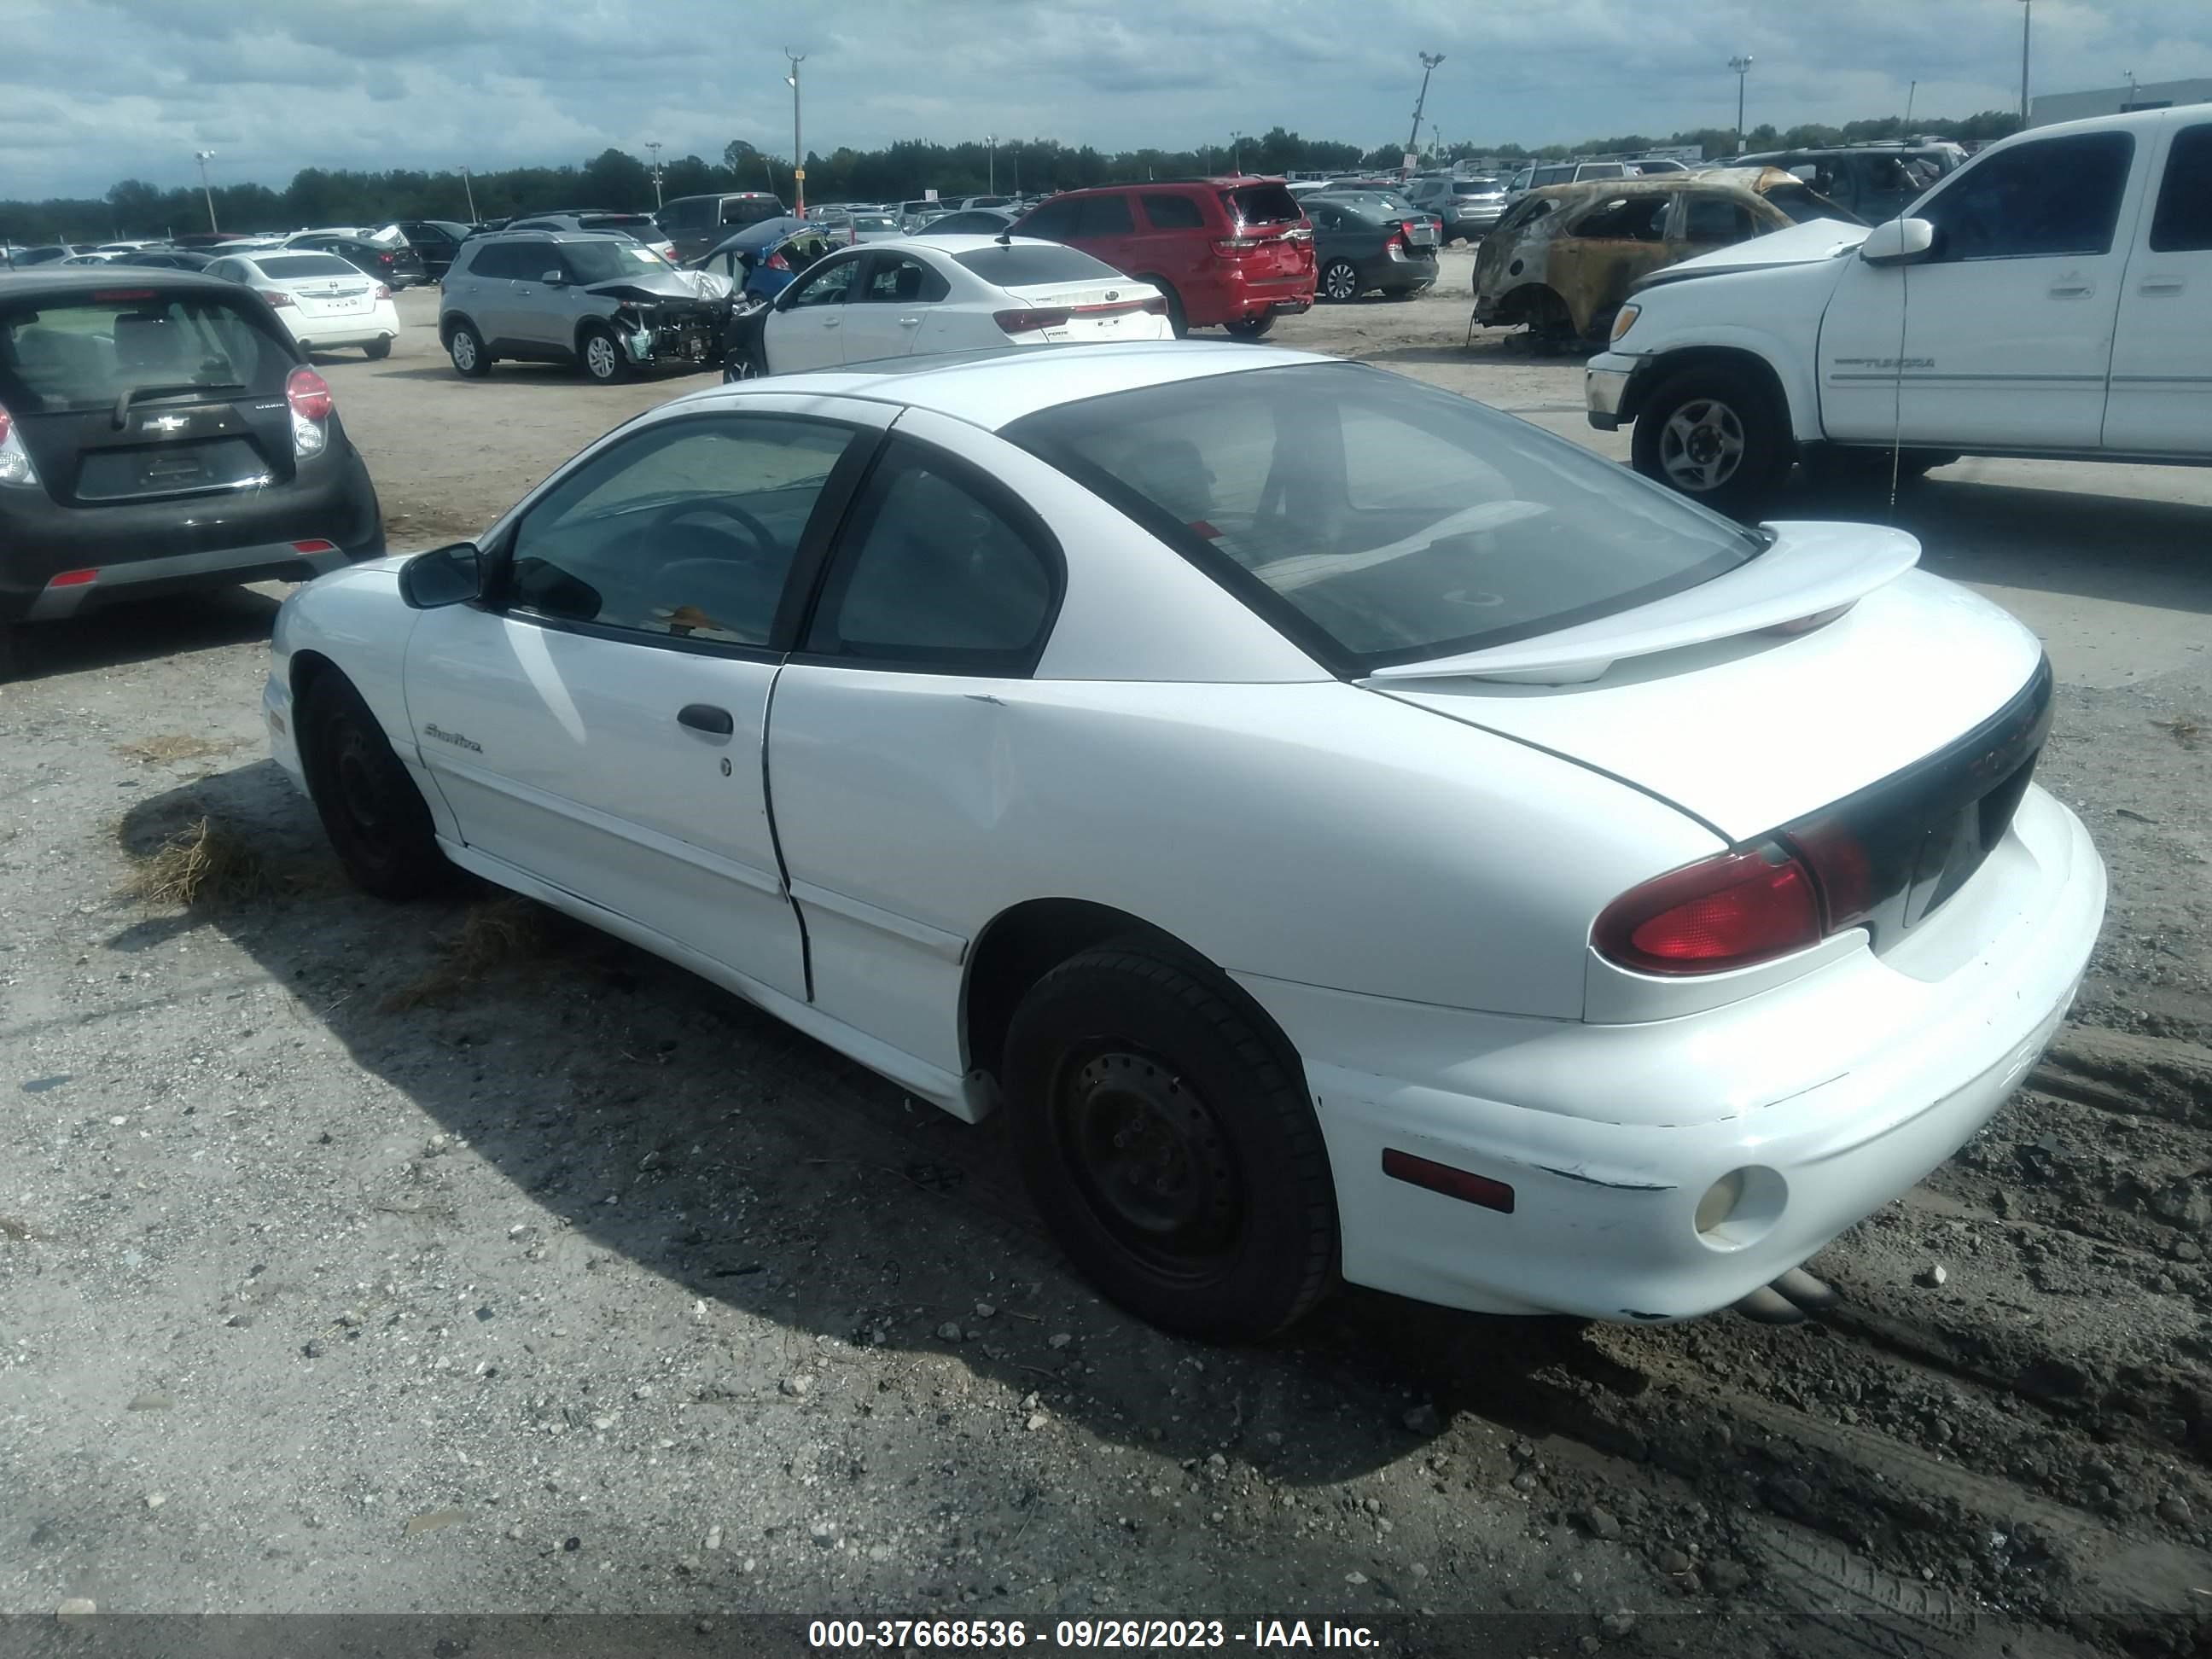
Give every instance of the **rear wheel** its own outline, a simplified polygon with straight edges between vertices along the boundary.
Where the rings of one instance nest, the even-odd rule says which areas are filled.
[[[1256,339],[1266,336],[1275,325],[1276,316],[1272,311],[1232,319],[1224,325],[1231,336],[1242,338]]]
[[[325,672],[302,692],[296,721],[301,760],[312,798],[342,866],[356,885],[377,896],[404,901],[434,890],[451,878],[452,868],[437,848],[432,820],[421,793],[392,750],[380,724],[356,689],[336,672]]]
[[[584,331],[580,343],[579,358],[586,377],[597,383],[610,384],[629,379],[629,364],[614,333],[601,326],[594,326]]]
[[[1007,1032],[1005,1073],[1026,1182],[1046,1225],[1085,1276],[1127,1309],[1165,1328],[1218,1338],[1259,1339],[1282,1330],[1306,1314],[1332,1285],[1337,1263],[1337,1222],[1327,1154],[1297,1061],[1234,1004],[1233,994],[1202,968],[1157,954],[1143,942],[1118,941],[1085,951],[1054,968],[1023,998]]]
[[[392,343],[390,337],[380,337],[365,343],[364,353],[369,361],[379,361],[387,358],[391,354]]]
[[[1792,462],[1792,449],[1783,412],[1771,392],[1751,375],[1725,364],[1686,369],[1656,387],[1635,419],[1632,448],[1635,470],[1719,511],[1735,514],[1753,507],[1780,480]]]
[[[1334,302],[1346,302],[1357,298],[1361,289],[1357,270],[1350,262],[1340,260],[1328,264],[1322,272],[1316,287],[1322,299]]]
[[[482,378],[489,374],[492,362],[481,337],[471,324],[459,321],[450,327],[447,338],[449,356],[456,372],[465,378]]]

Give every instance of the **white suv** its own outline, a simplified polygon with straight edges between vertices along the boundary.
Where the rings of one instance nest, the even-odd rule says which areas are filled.
[[[1725,511],[1751,506],[1798,460],[1874,469],[1910,478],[1966,453],[2188,464],[2212,463],[2212,332],[2202,320],[2212,283],[2212,103],[2036,128],[1986,149],[1890,221],[1871,229],[1824,221],[1801,225],[1660,270],[1640,283],[1615,318],[1611,349],[1589,361],[1585,385],[1591,424],[1608,431],[1632,423],[1637,470]]]

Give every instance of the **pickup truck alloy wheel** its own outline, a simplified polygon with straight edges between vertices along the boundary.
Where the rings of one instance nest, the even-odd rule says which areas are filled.
[[[1792,458],[1784,416],[1767,391],[1749,376],[1725,365],[1687,368],[1655,389],[1635,421],[1632,447],[1636,471],[1720,511],[1736,512],[1751,507],[1789,469]]]
[[[1703,493],[1722,487],[1734,477],[1743,459],[1745,442],[1741,422],[1734,410],[1713,398],[1686,402],[1670,413],[1661,433],[1661,460],[1671,483],[1686,493]]]
[[[1336,1265],[1336,1221],[1326,1153],[1298,1066],[1259,1030],[1206,971],[1131,941],[1089,950],[1052,970],[1023,999],[1008,1032],[1005,1076],[1028,1187],[1048,1229],[1085,1274],[1125,1307],[1166,1328],[1218,1337],[1265,1337],[1300,1318],[1330,1285]]]
[[[1332,301],[1343,302],[1356,299],[1359,290],[1358,273],[1354,266],[1346,260],[1331,263],[1322,273],[1320,287],[1323,297]]]

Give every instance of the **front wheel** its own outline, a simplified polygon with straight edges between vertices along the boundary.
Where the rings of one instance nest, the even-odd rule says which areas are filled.
[[[580,360],[586,376],[597,384],[612,384],[629,378],[629,364],[613,333],[603,328],[594,327],[586,332],[580,343]]]
[[[301,760],[312,799],[345,872],[356,886],[376,896],[398,901],[421,896],[445,884],[453,872],[436,845],[434,824],[421,793],[394,752],[380,723],[354,686],[333,672],[312,681],[300,698],[296,723]]]
[[[452,326],[447,337],[449,356],[457,373],[465,378],[483,378],[489,374],[492,361],[480,336],[471,324],[461,322]]]
[[[1739,514],[1752,508],[1777,484],[1792,463],[1793,449],[1784,412],[1772,393],[1749,374],[1725,366],[1687,368],[1656,387],[1635,420],[1631,447],[1636,471],[1723,513]]]
[[[1317,287],[1322,298],[1331,302],[1346,302],[1357,298],[1361,289],[1357,269],[1348,260],[1330,263],[1322,272]]]
[[[1276,317],[1272,311],[1233,319],[1224,325],[1227,332],[1233,337],[1248,339],[1258,339],[1267,335],[1274,326]]]
[[[1142,942],[1116,942],[1084,952],[1054,968],[1023,998],[1008,1030],[1005,1072],[1026,1182],[1045,1224],[1082,1273],[1118,1304],[1164,1328],[1213,1338],[1256,1340],[1284,1330],[1311,1310],[1334,1282],[1338,1255],[1337,1217],[1326,1150],[1297,1061],[1233,1003],[1233,993],[1201,969],[1155,953]]]

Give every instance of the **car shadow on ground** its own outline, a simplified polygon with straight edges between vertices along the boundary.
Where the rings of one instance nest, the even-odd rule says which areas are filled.
[[[110,602],[76,618],[22,626],[14,635],[14,679],[27,680],[160,659],[268,638],[282,597],[263,590],[240,586],[143,600]]]
[[[277,894],[210,917],[139,919],[118,928],[110,947],[140,950],[184,926],[219,927],[343,1043],[356,1065],[402,1092],[552,1218],[703,1298],[745,1310],[802,1334],[945,1353],[1019,1395],[1042,1390],[1053,1411],[1107,1438],[1198,1460],[1228,1447],[1295,1486],[1336,1482],[1417,1455],[1457,1409],[1474,1413],[1511,1433],[1590,1432],[1584,1397],[1594,1385],[1633,1394],[1644,1381],[1605,1362],[1571,1321],[1483,1319],[1363,1291],[1345,1291],[1287,1340],[1230,1350],[1163,1334],[1098,1299],[1059,1255],[1030,1210],[1000,1125],[965,1126],[694,975],[549,912],[520,963],[415,1001],[471,910],[497,895],[467,883],[451,898],[393,908],[344,886],[311,810],[270,761],[211,775],[134,805],[119,830],[125,848],[143,852],[204,815],[244,836],[267,862]]]

